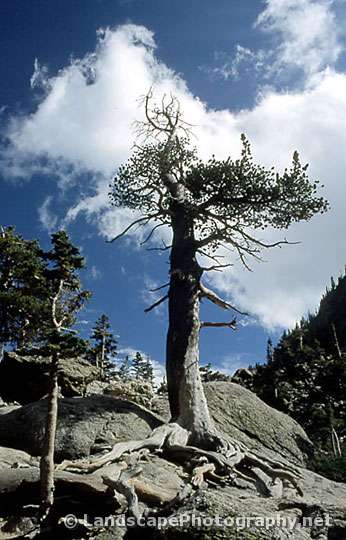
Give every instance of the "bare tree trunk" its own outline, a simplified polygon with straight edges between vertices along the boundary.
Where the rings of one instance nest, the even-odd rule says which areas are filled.
[[[196,259],[196,244],[194,236],[193,223],[183,203],[176,203],[172,220],[173,236],[171,255],[169,298],[169,321],[166,356],[167,384],[172,420],[177,422],[184,428],[191,432],[191,441],[202,442],[205,436],[214,430],[213,423],[209,413],[200,375],[199,368],[199,333],[200,329],[199,310],[200,279],[202,275],[202,271]]]
[[[47,517],[54,502],[54,457],[56,430],[57,424],[58,402],[58,354],[54,353],[51,363],[49,387],[47,402],[47,412],[45,432],[44,442],[40,464],[41,501],[41,505],[40,514],[43,519]]]
[[[101,370],[101,377],[104,378],[104,370],[105,352],[105,335],[103,335],[102,338],[101,358],[101,364],[100,362]]]
[[[335,325],[333,322],[331,325],[334,342],[337,355],[339,359],[342,359],[342,351],[341,351],[338,338]]]

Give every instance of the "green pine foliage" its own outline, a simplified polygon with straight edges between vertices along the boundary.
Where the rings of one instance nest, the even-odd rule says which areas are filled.
[[[141,379],[153,385],[154,383],[154,372],[152,363],[149,357],[145,357],[138,351],[132,361],[132,371],[135,379]]]
[[[132,359],[128,356],[123,360],[117,372],[117,374],[123,382],[127,382],[134,379],[140,381],[144,381],[148,383],[152,386],[154,386],[155,380],[154,369],[153,364],[149,356],[143,356],[140,352],[136,352],[134,357]]]
[[[131,362],[129,356],[126,356],[124,360],[122,362],[118,370],[118,374],[121,380],[125,381],[125,382],[131,379]]]
[[[100,368],[102,378],[108,379],[114,374],[115,366],[115,358],[117,354],[117,340],[112,331],[108,315],[102,314],[98,319],[95,324],[91,338],[94,344],[89,353],[90,358],[95,365]]]
[[[43,255],[46,265],[44,273],[44,284],[50,309],[50,315],[47,320],[45,334],[42,341],[42,352],[49,354],[57,352],[60,358],[78,355],[86,353],[87,342],[79,337],[75,331],[70,328],[75,324],[77,315],[91,295],[89,291],[83,289],[78,272],[85,267],[85,260],[80,254],[79,249],[73,245],[65,231],[59,231],[51,235],[52,249]],[[54,308],[54,298],[57,300]]]
[[[15,232],[12,226],[0,230],[0,343],[6,346],[20,348],[37,353],[49,355],[53,349],[59,348],[59,353],[63,356],[83,354],[86,349],[86,342],[70,331],[76,320],[76,315],[91,294],[82,289],[78,273],[84,267],[84,260],[76,247],[72,245],[66,232],[60,231],[51,235],[52,247],[48,252],[43,251],[36,240],[27,240]],[[52,302],[57,294],[54,317],[62,323],[62,332],[58,335],[52,316]]]
[[[231,379],[228,375],[212,369],[212,365],[213,364],[209,363],[204,366],[200,366],[200,372],[203,383],[204,382],[226,381],[228,381]]]
[[[346,453],[346,292],[346,274],[335,281],[331,280],[331,286],[322,297],[318,311],[301,320],[292,330],[284,332],[275,349],[268,343],[267,364],[257,365],[253,370],[253,377],[250,383],[244,383],[268,404],[290,415],[303,426],[317,447],[315,466],[332,478],[340,480],[343,469],[343,480],[346,481],[345,470],[342,466]],[[343,457],[333,456],[331,437],[333,427],[340,438]]]
[[[14,227],[1,228],[0,235],[0,343],[4,346],[9,345],[15,347],[21,347],[28,346],[41,338],[45,331],[45,322],[48,316],[49,306],[45,284],[45,270],[46,266],[40,246],[36,240],[26,240],[14,231]]]

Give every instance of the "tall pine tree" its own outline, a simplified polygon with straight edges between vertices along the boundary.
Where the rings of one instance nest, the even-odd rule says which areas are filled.
[[[103,313],[96,322],[91,337],[94,342],[94,345],[91,350],[91,356],[96,366],[100,369],[101,377],[104,378],[110,377],[115,368],[114,359],[117,353],[117,341],[111,329],[108,316]]]

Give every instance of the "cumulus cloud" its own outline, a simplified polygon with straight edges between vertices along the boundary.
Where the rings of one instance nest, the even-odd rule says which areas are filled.
[[[309,76],[319,72],[329,66],[333,66],[337,60],[342,49],[339,39],[340,34],[335,16],[332,10],[333,1],[329,0],[266,0],[266,7],[258,17],[256,25],[266,32],[274,36],[275,40],[275,58],[272,71],[281,70],[291,66],[301,69]]]
[[[340,30],[333,9],[334,0],[265,0],[265,7],[256,20],[254,27],[260,30],[268,36],[269,42],[266,48],[253,50],[240,44],[235,45],[233,55],[220,51],[215,54],[215,66],[203,66],[203,70],[214,76],[236,80],[242,75],[249,73],[260,78],[277,80],[281,78],[286,81],[301,75],[298,79],[306,84],[317,74],[329,67],[334,67],[343,49]]]
[[[186,83],[155,57],[155,44],[151,32],[144,27],[127,24],[114,30],[106,30],[99,34],[95,51],[80,59],[75,59],[61,71],[47,80],[48,74],[43,72],[45,91],[32,115],[12,119],[5,132],[10,143],[2,153],[3,171],[15,173],[27,162],[54,172],[64,171],[58,181],[66,190],[70,181],[79,180],[84,195],[66,212],[65,225],[82,215],[95,224],[106,238],[115,237],[136,215],[127,209],[109,209],[107,195],[109,182],[118,165],[129,156],[133,142],[133,121],[143,115],[137,99],[153,85],[158,96],[171,91],[178,97],[187,120],[195,126],[196,140],[201,158],[214,154],[219,158],[238,155],[240,147],[240,133],[245,132],[252,142],[255,159],[266,165],[275,164],[281,169],[289,163],[294,150],[299,149],[303,160],[311,163],[311,176],[322,179],[326,186],[324,194],[331,202],[332,209],[328,215],[313,219],[311,223],[293,226],[288,235],[289,239],[303,241],[300,246],[289,246],[265,254],[267,263],[253,265],[254,273],[248,273],[237,263],[230,271],[211,277],[213,285],[269,327],[290,325],[309,309],[313,309],[330,275],[342,270],[345,262],[343,237],[346,221],[343,205],[346,189],[344,180],[346,133],[344,128],[346,117],[346,75],[330,69],[322,72],[301,91],[282,93],[269,89],[252,108],[236,113],[229,110],[211,110],[188,90]],[[292,1],[267,1],[267,13],[258,23],[270,25],[275,12],[282,13]],[[49,200],[41,211],[41,221],[49,224]],[[132,233],[142,239],[146,231],[140,230]],[[321,9],[325,3],[317,2]],[[302,0],[304,6],[310,2]]]

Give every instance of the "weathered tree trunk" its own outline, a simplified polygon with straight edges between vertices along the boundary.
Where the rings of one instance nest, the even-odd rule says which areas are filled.
[[[40,514],[42,518],[47,517],[54,501],[54,455],[58,408],[58,354],[55,353],[52,358],[47,403],[48,408],[47,412],[45,432],[44,443],[42,451],[42,455],[40,460],[41,504]]]
[[[168,392],[172,421],[176,421],[184,428],[191,432],[191,440],[201,443],[208,433],[213,432],[213,423],[210,417],[199,371],[199,333],[200,329],[199,310],[200,280],[203,273],[196,259],[196,243],[194,235],[193,220],[184,204],[176,202],[174,206],[172,221],[173,236],[170,263],[169,312],[169,323],[167,339],[166,362]]]
[[[101,377],[104,378],[105,370],[105,365],[104,367],[105,359],[105,335],[103,335],[102,338],[101,359]]]

